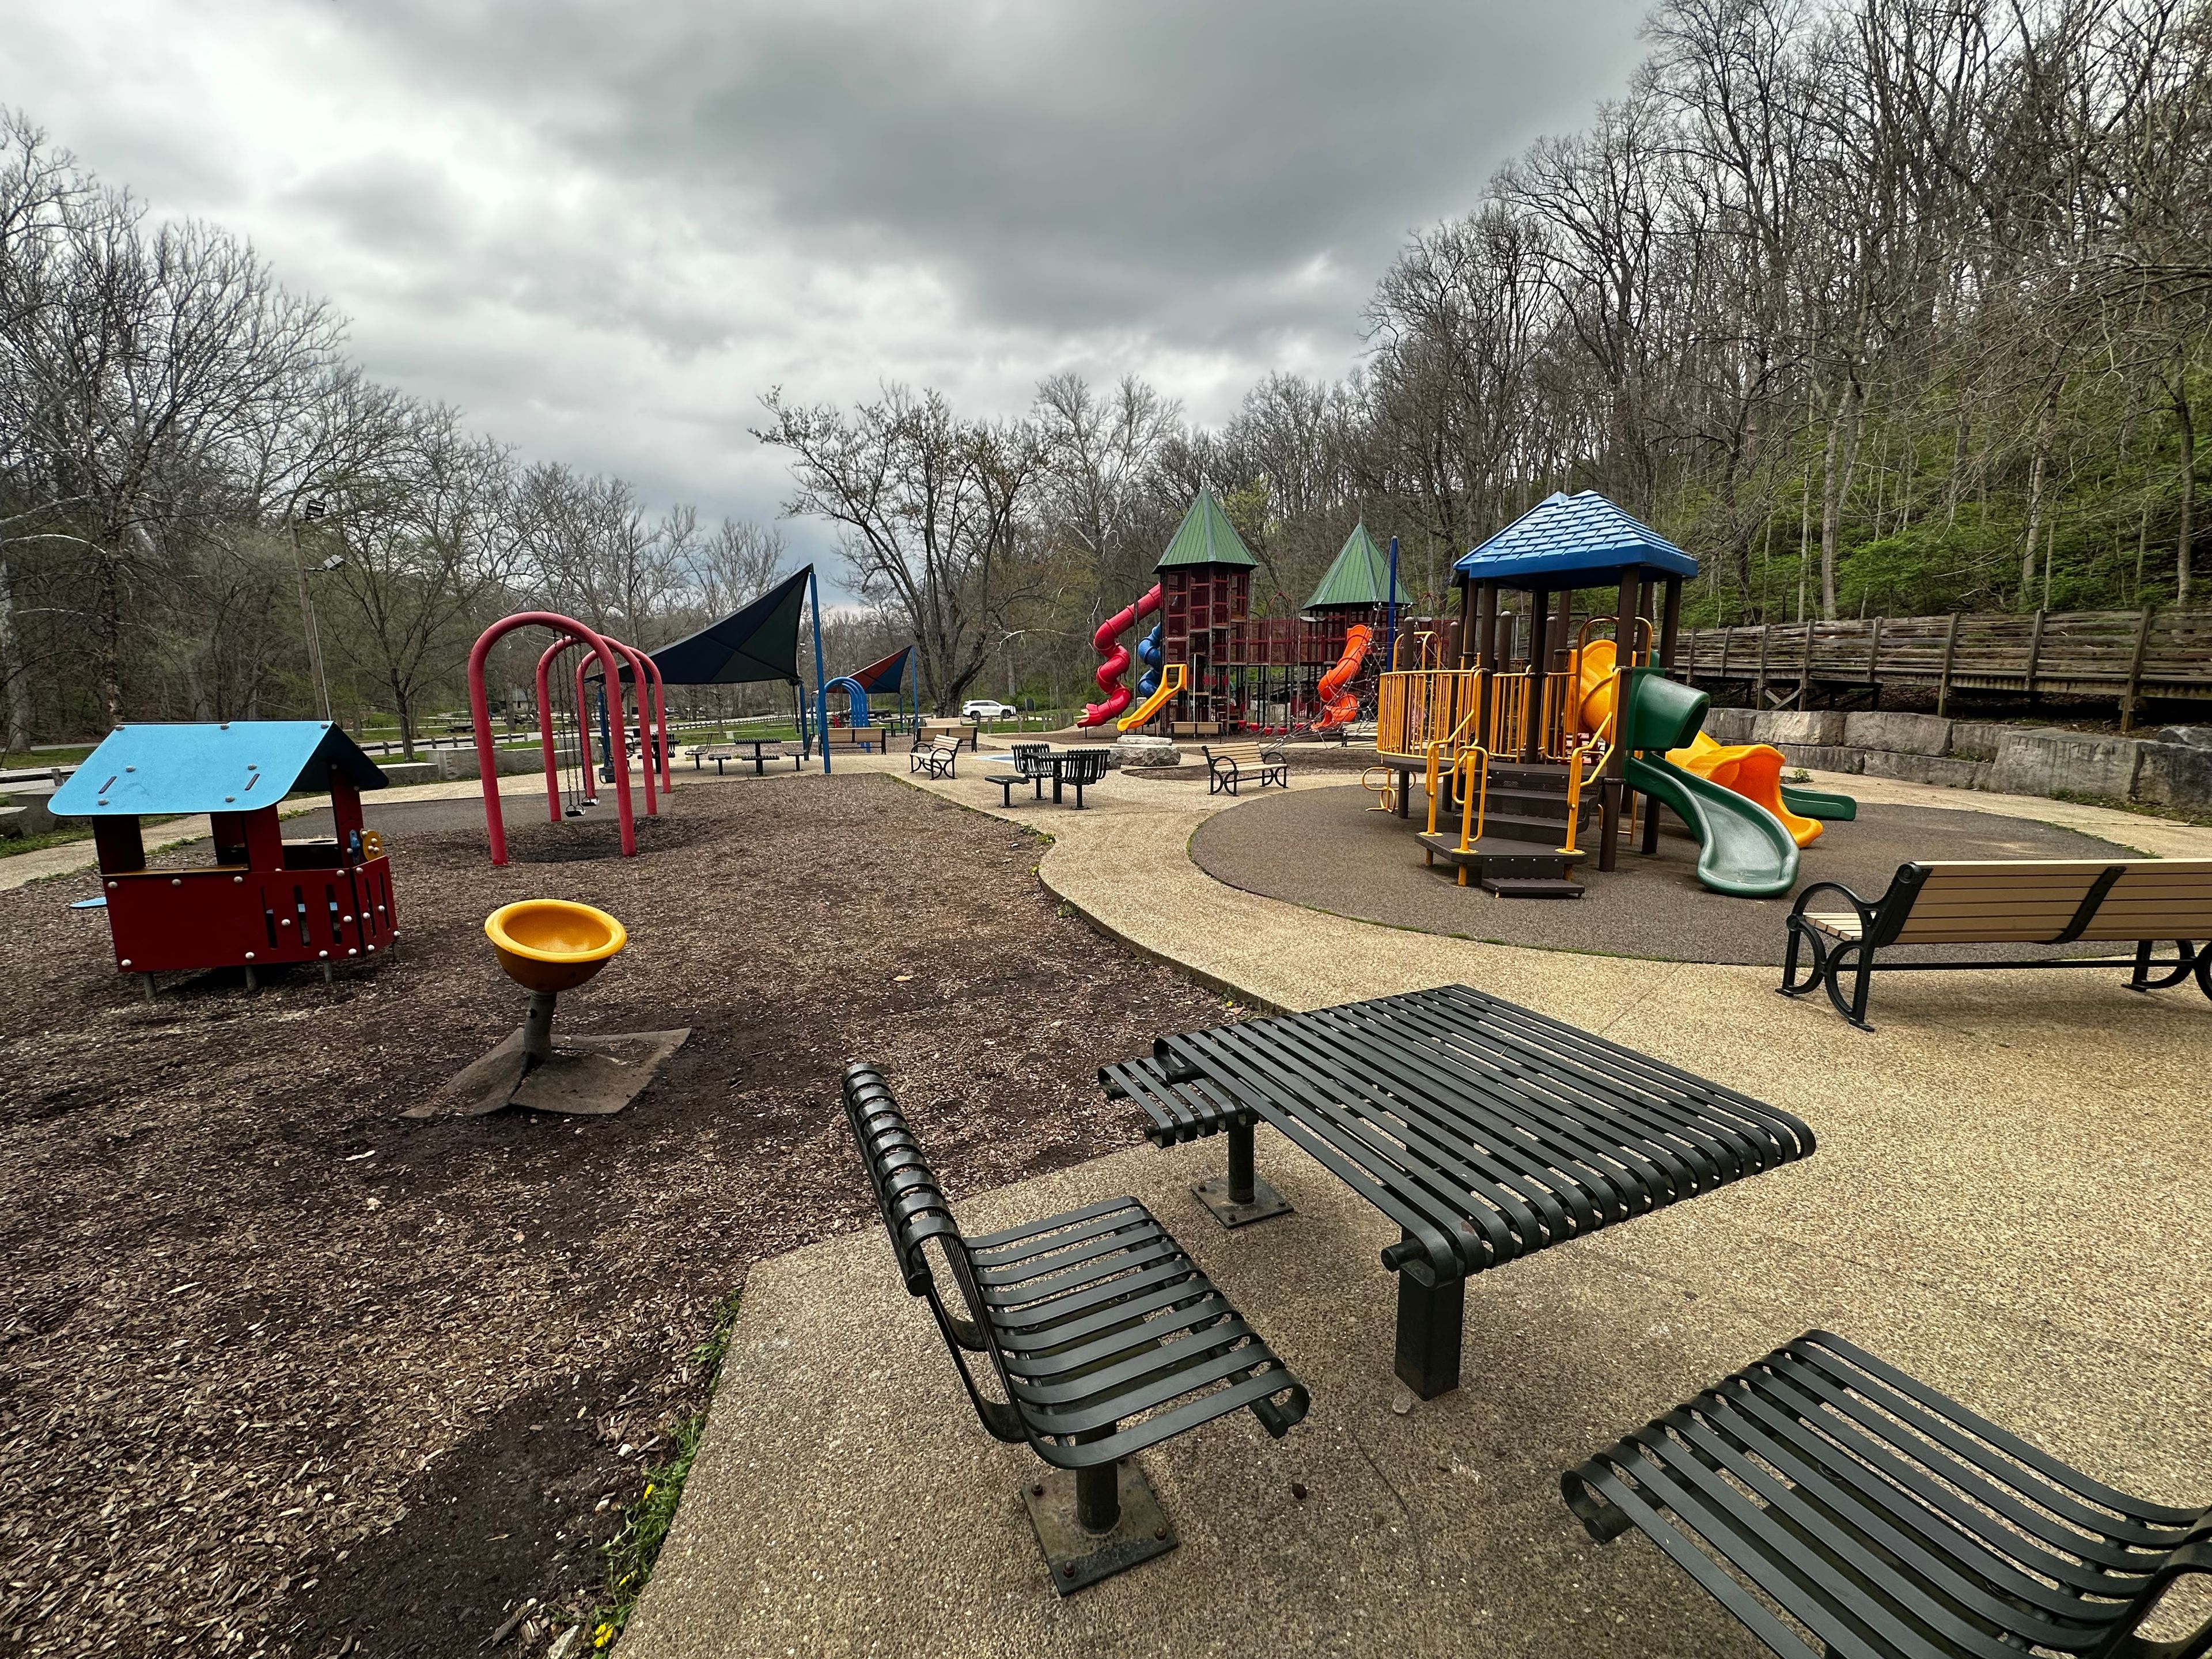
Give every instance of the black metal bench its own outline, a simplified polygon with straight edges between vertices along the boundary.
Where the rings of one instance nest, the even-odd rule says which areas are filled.
[[[991,777],[988,781],[1002,789],[1002,810],[1011,807],[1012,789],[1024,781],[1032,783],[1033,799],[1041,799],[1043,781],[1054,774],[1049,759],[1050,745],[1047,743],[1015,743],[1009,747],[1014,769],[1010,773]]]
[[[1075,793],[1075,810],[1084,810],[1084,787],[1101,781],[1109,769],[1110,755],[1107,749],[1094,747],[1066,750],[1052,758],[1056,769],[1054,795],[1055,802],[1059,802],[1062,786],[1073,787]]]
[[[1000,1441],[1026,1443],[1058,1474],[1024,1487],[1024,1498],[1056,1589],[1064,1595],[1176,1547],[1172,1528],[1132,1455],[1242,1408],[1279,1439],[1306,1415],[1308,1392],[1139,1201],[1119,1196],[1024,1226],[967,1239],[879,1070],[855,1064],[843,1074],[843,1102],[908,1293],[926,1298],[984,1427]],[[1006,1399],[993,1401],[980,1389],[966,1354],[987,1353]],[[949,1306],[930,1259],[940,1258],[959,1294]]]
[[[1236,797],[1241,782],[1256,775],[1261,791],[1271,783],[1287,788],[1287,754],[1280,746],[1256,743],[1200,745],[1209,772],[1209,795],[1224,791]]]
[[[1812,1153],[1813,1132],[1790,1114],[1468,986],[1450,987],[1160,1038],[1152,1058],[1101,1068],[1102,1087],[1144,1108],[1157,1145],[1227,1133],[1228,1176],[1196,1189],[1225,1226],[1267,1218],[1291,1207],[1255,1171],[1255,1125],[1271,1124],[1402,1229],[1403,1237],[1381,1252],[1382,1267],[1399,1274],[1395,1373],[1424,1399],[1458,1386],[1465,1278],[1474,1273]]]
[[[1935,1659],[2051,1651],[2126,1659],[2179,1659],[2212,1651],[2212,1620],[2179,1642],[2148,1642],[2133,1632],[2169,1585],[2186,1574],[2212,1572],[2212,1514],[2138,1500],[2079,1473],[1840,1338],[1816,1330],[1728,1378],[1561,1477],[1565,1502],[1601,1543],[1637,1526],[1776,1654],[1796,1659],[1826,1655]]]
[[[1851,1024],[1870,1030],[1865,1014],[1872,973],[2044,968],[2130,969],[2130,988],[2143,992],[2173,986],[2191,977],[2212,998],[2212,860],[1931,861],[1900,865],[1885,894],[1869,902],[1838,883],[1816,883],[1799,894],[1788,917],[1783,995],[1797,997],[1820,988]],[[1891,946],[1953,944],[2063,945],[2078,942],[2133,943],[2132,957],[2041,957],[2027,960],[1877,961],[1875,953]],[[2155,944],[2163,939],[2176,943],[2174,961],[2154,961]],[[1823,895],[1837,895],[1849,909],[1812,908]],[[1809,969],[1799,979],[1801,949],[1811,957]],[[1842,981],[1847,973],[1853,983],[1847,997]]]

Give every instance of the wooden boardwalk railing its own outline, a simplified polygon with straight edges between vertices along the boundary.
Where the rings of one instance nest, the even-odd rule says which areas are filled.
[[[1775,623],[1687,631],[1678,643],[1674,671],[1695,682],[1749,684],[1755,706],[1802,706],[1814,689],[1828,694],[1903,685],[1935,688],[1938,714],[1956,690],[2110,697],[2118,702],[2125,730],[2146,698],[2212,700],[2212,610],[2145,609],[2139,611],[1929,617]]]

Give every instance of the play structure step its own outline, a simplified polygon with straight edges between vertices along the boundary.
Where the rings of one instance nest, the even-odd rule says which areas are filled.
[[[1579,899],[1586,890],[1583,884],[1571,879],[1522,878],[1492,877],[1486,875],[1479,884],[1481,888],[1500,897],[1540,899]]]
[[[1441,830],[1418,836],[1431,864],[1440,862],[1457,866],[1459,884],[1465,886],[1474,878],[1563,880],[1571,876],[1573,864],[1586,855],[1583,851],[1563,855],[1552,839],[1534,841],[1508,838],[1488,830],[1462,851],[1457,830]]]

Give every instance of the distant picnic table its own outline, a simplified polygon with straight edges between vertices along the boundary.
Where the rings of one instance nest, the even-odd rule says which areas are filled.
[[[701,769],[701,762],[710,760],[715,763],[719,775],[723,774],[726,761],[748,758],[744,751],[749,750],[757,775],[763,775],[769,750],[775,749],[776,759],[792,758],[796,770],[803,764],[802,756],[782,738],[743,738],[695,746],[690,750],[695,770]]]

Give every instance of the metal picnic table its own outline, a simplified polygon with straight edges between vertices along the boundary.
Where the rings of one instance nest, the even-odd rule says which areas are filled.
[[[1031,744],[1025,754],[989,757],[1014,768],[1012,771],[989,777],[988,781],[1003,788],[1002,805],[1011,804],[1012,790],[1023,781],[1034,783],[1033,795],[1041,796],[1043,781],[1050,779],[1054,805],[1063,804],[1063,785],[1072,781],[1077,792],[1077,806],[1082,807],[1082,789],[1097,782],[1104,770],[1103,749],[1097,745],[1054,750],[1043,745]]]
[[[695,770],[700,769],[702,760],[713,760],[717,767],[718,775],[722,774],[725,760],[745,758],[738,750],[749,748],[757,775],[764,775],[765,749],[774,745],[781,751],[787,740],[778,738],[737,738],[710,744],[695,746],[691,755]],[[795,768],[804,766],[801,758],[793,755]],[[780,751],[778,759],[787,757]]]
[[[1398,1225],[1403,1237],[1381,1252],[1382,1265],[1399,1274],[1395,1373],[1424,1399],[1458,1386],[1465,1279],[1471,1274],[1812,1153],[1813,1131],[1793,1115],[1477,989],[1453,986],[1158,1038],[1152,1058],[1100,1068],[1108,1097],[1135,1100],[1152,1119],[1147,1136],[1161,1146],[1222,1132],[1229,1135],[1228,1174],[1196,1189],[1226,1226],[1287,1212],[1291,1206],[1255,1173],[1254,1127],[1271,1124]]]

